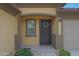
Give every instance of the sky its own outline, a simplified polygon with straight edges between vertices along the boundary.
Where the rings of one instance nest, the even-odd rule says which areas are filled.
[[[64,8],[79,8],[79,3],[68,3],[66,4],[65,4]]]

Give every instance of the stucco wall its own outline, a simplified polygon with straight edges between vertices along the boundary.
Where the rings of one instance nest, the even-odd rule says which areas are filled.
[[[19,8],[22,12],[22,14],[27,14],[25,15],[32,14],[45,14],[52,15],[56,15],[56,8]]]
[[[26,16],[24,17],[22,17],[22,24],[21,28],[22,32],[21,30],[22,34],[22,41],[23,45],[33,45],[34,46],[39,44],[39,34],[38,36],[39,32],[39,21],[37,16],[30,16],[29,19],[36,19],[36,35],[37,36],[33,37],[26,36],[26,20],[29,18]]]
[[[57,43],[57,48],[63,48],[63,44],[62,33],[62,20],[61,22],[59,17],[58,19],[58,23],[57,21],[58,25],[56,26],[58,27],[57,31],[58,30],[57,38],[56,45]]]
[[[15,45],[15,41],[14,40],[15,38],[14,37],[17,33],[17,22],[16,17],[13,16],[0,9],[0,55],[6,55],[14,51]]]
[[[57,34],[58,29],[57,31],[58,28],[57,27],[57,18],[56,16],[54,23],[54,34]]]
[[[62,31],[61,33],[61,22],[58,22],[58,35],[61,35]]]
[[[55,37],[54,41],[55,45],[54,43],[55,48],[62,48],[63,47],[62,34],[62,21],[58,21],[61,19],[58,17],[56,17],[54,23],[54,33]]]

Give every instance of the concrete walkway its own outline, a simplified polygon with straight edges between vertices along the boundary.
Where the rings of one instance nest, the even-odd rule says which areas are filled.
[[[53,47],[49,45],[50,46],[46,45],[42,45],[38,47],[32,47],[34,46],[29,47],[31,46],[26,46],[26,48],[31,48],[32,52],[34,55],[35,56],[56,56],[56,51]]]
[[[67,49],[69,52],[70,50],[71,56],[79,56],[79,49]]]

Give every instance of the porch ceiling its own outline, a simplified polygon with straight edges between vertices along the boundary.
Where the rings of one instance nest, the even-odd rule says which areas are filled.
[[[65,3],[15,3],[11,4],[14,5],[18,8],[56,8],[63,7]]]
[[[0,9],[1,9],[10,14],[14,16],[15,16],[20,13],[22,12],[17,8],[7,3],[0,3]]]
[[[12,15],[16,16],[16,15],[21,13],[22,11],[21,12],[20,8],[59,8],[64,6],[66,4],[64,3],[5,3],[7,4],[3,3],[5,4],[0,4],[0,9],[2,9]]]

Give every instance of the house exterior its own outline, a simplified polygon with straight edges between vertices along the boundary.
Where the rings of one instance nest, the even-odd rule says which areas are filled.
[[[79,49],[78,46],[79,48],[78,44],[79,45],[78,41],[79,37],[78,34],[79,36],[79,32],[78,28],[79,24],[78,22],[79,22],[78,18],[79,20],[78,14],[79,16],[79,10],[73,9],[66,9],[60,8],[64,6],[64,4],[52,4],[54,3],[50,4],[31,4],[25,3],[27,4],[0,4],[0,55],[6,55],[12,53],[14,53],[16,49],[18,49],[22,47],[23,46],[32,46],[39,47],[41,45],[52,45],[55,49],[62,48],[66,48],[73,49],[71,48],[78,49]]]

